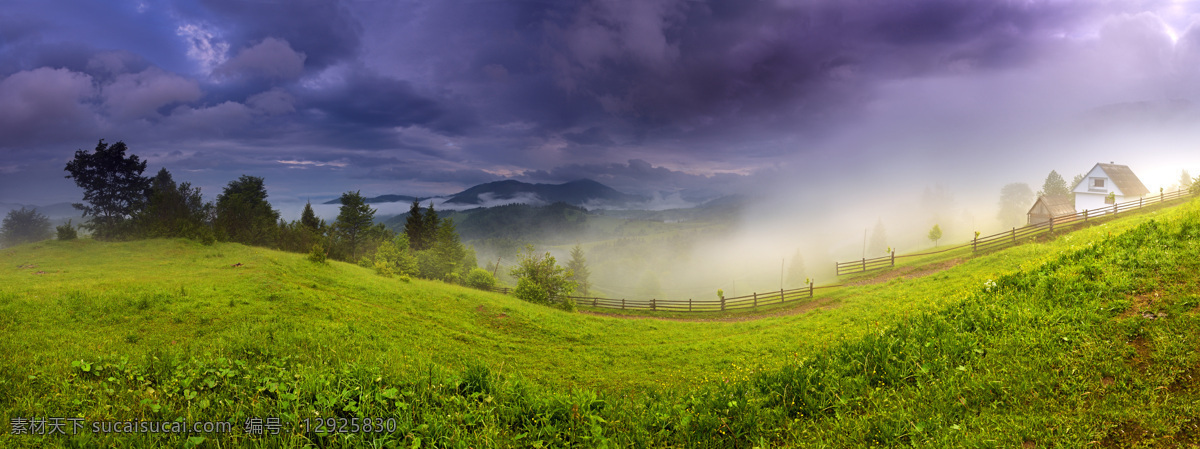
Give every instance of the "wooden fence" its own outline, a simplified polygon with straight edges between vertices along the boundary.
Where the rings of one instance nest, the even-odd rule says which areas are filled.
[[[1103,219],[1119,217],[1121,212],[1126,212],[1157,204],[1178,200],[1191,196],[1189,192],[1182,190],[1141,198],[1137,200],[1114,204],[1103,208],[1079,212],[1075,214],[1055,217],[1043,223],[1033,224],[987,236],[977,237],[968,243],[939,250],[920,253],[896,255],[894,251],[889,255],[877,258],[835,263],[837,276],[887,269],[894,267],[897,258],[925,256],[970,247],[972,252],[987,251],[1010,247],[1039,235],[1053,233],[1056,228],[1063,229]]]
[[[698,300],[690,298],[685,300],[647,299],[625,299],[573,296],[561,297],[575,300],[577,305],[595,308],[629,310],[669,311],[674,312],[714,312],[751,309],[763,306],[812,299],[817,290],[838,287],[842,285],[815,286],[810,282],[808,286],[794,289],[765,292],[735,297],[723,297],[718,299]],[[513,289],[506,287],[492,287],[490,291],[505,294],[511,294]],[[554,301],[560,302],[561,298]]]

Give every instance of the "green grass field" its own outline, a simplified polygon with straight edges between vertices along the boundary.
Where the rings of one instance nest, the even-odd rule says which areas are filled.
[[[82,418],[87,420],[234,421],[233,433],[22,435],[0,432],[0,446],[375,447],[611,446],[820,447],[916,446],[923,447],[1155,447],[1200,445],[1200,326],[1196,314],[1200,299],[1200,201],[1188,204],[1123,218],[1058,237],[948,264],[930,259],[924,276],[858,279],[856,285],[825,291],[811,302],[730,314],[609,317],[561,311],[439,282],[385,278],[348,263],[313,264],[300,255],[230,244],[207,246],[183,240],[45,242],[0,251],[0,416],[15,418]],[[394,418],[394,432],[350,433],[305,432],[296,423],[329,418]],[[244,420],[277,416],[285,422],[279,436],[257,437],[241,432]]]

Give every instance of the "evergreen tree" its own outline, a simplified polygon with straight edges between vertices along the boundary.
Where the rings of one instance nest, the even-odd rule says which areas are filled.
[[[1005,228],[1010,228],[1019,226],[1025,222],[1026,214],[1034,201],[1033,194],[1029,186],[1023,183],[1011,183],[1002,188],[997,217],[1001,224]]]
[[[300,220],[300,224],[309,230],[318,235],[322,233],[325,226],[325,223],[316,216],[314,211],[311,206],[311,202],[307,202],[303,210]]]
[[[426,248],[425,229],[425,221],[418,200],[414,199],[410,209],[408,217],[406,219],[404,233],[408,236],[411,248],[414,250],[422,250]]]
[[[181,237],[201,239],[212,234],[207,224],[213,205],[204,203],[199,187],[193,188],[186,182],[177,185],[168,171],[163,167],[152,180],[146,208],[136,214],[135,221],[141,234],[147,237]]]
[[[274,241],[278,229],[279,211],[272,209],[266,199],[267,195],[263,178],[244,175],[237,180],[231,181],[217,198],[214,226],[218,239],[252,245],[265,245]]]
[[[358,191],[343,193],[340,199],[341,205],[338,216],[333,226],[335,235],[340,248],[340,252],[346,256],[348,261],[357,261],[363,249],[363,244],[369,237],[374,219],[375,210],[369,207]]]
[[[90,216],[94,218],[81,226],[91,230],[95,238],[104,239],[116,238],[129,231],[129,219],[144,206],[151,181],[142,175],[146,167],[146,161],[140,161],[137,155],[126,156],[127,147],[123,141],[109,146],[101,139],[92,154],[77,149],[73,159],[67,163],[65,170],[70,173],[65,178],[73,179],[77,186],[84,189],[84,203],[72,204],[75,208],[81,210],[84,216]]]
[[[880,217],[875,226],[870,239],[870,243],[868,249],[868,254],[878,255],[887,251],[888,247],[886,231]]]
[[[418,249],[428,249],[433,247],[437,242],[441,221],[434,208],[433,202],[430,201],[429,206],[423,217],[424,222],[422,227],[423,233],[423,239],[425,246]]]
[[[805,262],[799,249],[797,249],[792,258],[787,273],[787,281],[790,286],[806,286],[805,280],[807,280]]]
[[[9,247],[26,243],[50,239],[53,235],[49,218],[33,209],[27,209],[23,206],[20,210],[10,210],[0,226],[0,246]]]
[[[1041,190],[1037,192],[1037,196],[1067,195],[1071,193],[1070,189],[1067,187],[1066,182],[1056,171],[1052,170],[1047,177]]]
[[[590,285],[589,281],[590,273],[584,253],[580,245],[576,244],[572,249],[570,254],[571,258],[568,262],[566,268],[573,273],[570,278],[577,286],[578,291],[580,295],[585,296],[589,295]]]

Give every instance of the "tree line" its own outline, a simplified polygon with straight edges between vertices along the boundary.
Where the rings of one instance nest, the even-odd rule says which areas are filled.
[[[416,277],[441,280],[489,289],[497,283],[492,273],[477,266],[474,248],[463,245],[452,219],[439,217],[431,202],[425,209],[415,199],[402,232],[396,233],[375,220],[375,212],[358,191],[341,194],[339,213],[333,224],[317,217],[310,203],[306,203],[299,220],[285,221],[267,200],[268,196],[263,177],[244,175],[228,183],[213,203],[204,201],[200,189],[187,182],[177,182],[165,167],[152,177],[143,176],[147,163],[129,152],[124,141],[109,145],[101,139],[92,152],[78,150],[66,166],[67,177],[83,190],[83,202],[72,205],[89,219],[78,225],[97,240],[125,240],[147,238],[188,238],[210,245],[218,241],[231,242],[308,254],[309,260],[324,264],[327,258],[356,263],[385,276]],[[550,254],[536,255],[530,246],[511,273],[520,278],[516,291],[518,297],[535,302],[552,303],[574,291],[588,292],[588,271],[582,250],[577,244],[568,267],[559,267]],[[52,238],[49,219],[35,210],[24,208],[8,212],[0,229],[0,245],[9,246]],[[69,222],[56,229],[59,240],[77,239],[76,227]]]

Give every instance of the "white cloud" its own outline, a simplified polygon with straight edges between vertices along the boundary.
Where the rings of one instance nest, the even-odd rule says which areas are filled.
[[[139,118],[158,114],[157,110],[164,106],[176,103],[185,103],[198,100],[202,94],[196,82],[157,68],[152,67],[139,73],[118,75],[114,82],[103,88],[104,101],[110,112],[115,118]]]
[[[205,72],[210,72],[215,68],[226,61],[229,44],[221,40],[209,29],[197,24],[187,24],[177,28],[176,34],[185,39],[188,45],[187,56],[200,64]]]

